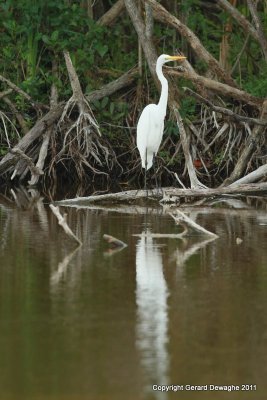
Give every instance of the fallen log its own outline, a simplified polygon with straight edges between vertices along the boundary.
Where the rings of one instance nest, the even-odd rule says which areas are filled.
[[[262,196],[267,194],[267,184],[265,181],[264,183],[248,184],[215,188],[189,189],[181,189],[173,187],[161,189],[143,190],[131,190],[123,192],[88,196],[89,197],[79,197],[71,199],[67,199],[56,202],[57,204],[67,206],[84,206],[98,202],[126,202],[144,199],[149,200],[157,200],[161,203],[175,203],[181,198],[205,198],[222,196],[227,195],[232,195],[236,196],[241,195],[255,195]]]
[[[259,195],[261,196],[267,194],[267,184],[265,181],[264,183],[252,184],[248,184],[240,185],[215,188],[199,189],[187,189],[169,188],[164,191],[164,196],[161,201],[162,203],[167,202],[173,202],[177,201],[177,198],[184,197],[191,197],[195,198],[200,197],[204,198],[220,196],[228,195],[232,195],[236,196],[241,195]]]

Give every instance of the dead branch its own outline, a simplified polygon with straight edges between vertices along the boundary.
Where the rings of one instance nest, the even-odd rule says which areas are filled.
[[[172,214],[174,213],[169,213],[170,216],[174,219],[177,224],[181,224],[184,225],[184,224],[190,228],[194,231],[205,235],[211,236],[215,238],[216,236],[218,239],[218,235],[215,234],[207,230],[198,224],[181,211],[177,209],[176,210],[177,215]]]
[[[7,84],[9,87],[17,93],[18,93],[27,100],[28,100],[33,107],[37,109],[37,110],[41,108],[48,109],[48,107],[42,104],[36,103],[29,95],[8,79],[1,75],[0,76],[0,81]]]
[[[104,234],[103,237],[106,241],[114,247],[119,247],[119,248],[123,247],[127,247],[127,244],[124,242],[110,235]]]
[[[54,109],[50,111],[34,125],[34,126],[19,142],[15,147],[19,149],[25,153],[29,146],[45,132],[51,125],[56,122],[61,115],[65,104],[61,103]],[[4,156],[0,162],[0,174],[5,173],[7,169],[16,163],[17,159],[13,154],[9,153]]]
[[[43,170],[44,165],[45,161],[48,151],[48,147],[53,128],[51,126],[45,134],[44,133],[42,144],[40,149],[39,154],[38,160],[36,164],[36,168]],[[30,181],[29,182],[28,181],[29,185],[36,185],[39,179],[40,174],[36,174],[31,171],[32,172],[32,176]]]
[[[39,169],[43,170],[43,169],[48,152],[48,148],[50,140],[54,127],[52,124],[44,134],[43,136],[43,140],[40,148],[38,160],[36,164],[36,165]],[[51,110],[57,106],[58,102],[58,91],[56,86],[53,82],[51,86],[50,105]],[[52,60],[52,74],[54,78],[58,78],[58,69],[56,60]],[[32,174],[31,179],[28,183],[32,186],[37,184],[40,176],[36,175],[37,174]]]
[[[18,110],[11,100],[7,97],[5,96],[4,95],[3,100],[9,107],[12,112],[15,116],[22,131],[24,135],[28,132],[28,128],[24,119],[22,115]]]
[[[133,68],[125,73],[117,79],[105,85],[101,88],[92,92],[85,96],[88,101],[92,101],[101,99],[104,97],[109,96],[115,92],[120,90],[125,87],[130,85],[136,78],[138,74],[138,72],[137,68]]]
[[[236,164],[234,169],[231,174],[230,177],[225,180],[223,184],[228,185],[236,181],[240,178],[244,171],[246,167],[250,157],[257,144],[258,139],[259,137],[263,132],[265,128],[261,125],[257,125],[253,127],[252,133],[249,137],[241,154]],[[261,112],[260,119],[264,120],[267,119],[267,100],[264,100]]]
[[[266,176],[267,174],[267,164],[261,166],[252,172],[243,177],[229,185],[230,187],[253,183]]]
[[[181,189],[173,187],[160,190],[156,189],[145,191],[147,190],[131,190],[123,192],[89,196],[87,197],[79,197],[71,199],[67,199],[56,202],[58,204],[64,206],[78,206],[85,207],[91,203],[102,202],[110,203],[123,202],[134,202],[141,199],[157,200],[161,203],[175,203],[181,198],[206,198],[227,195],[264,195],[267,191],[267,183],[262,183],[244,185],[244,184],[240,185],[214,188],[214,189],[207,188],[187,189]]]
[[[125,201],[143,199],[143,198],[148,199],[158,199],[162,198],[162,192],[156,188],[152,190],[132,190],[116,193],[110,193],[99,195],[94,195],[86,197],[79,197],[71,199],[62,200],[56,203],[60,205],[84,205],[89,204],[93,202],[108,202]]]
[[[65,232],[70,238],[75,240],[79,245],[82,245],[82,243],[79,238],[75,235],[69,227],[66,221],[66,218],[67,214],[64,214],[64,216],[61,215],[59,209],[60,208],[53,205],[54,204],[49,204],[49,206],[55,216],[57,217],[59,225],[62,226],[62,227]]]
[[[9,94],[13,92],[13,89],[7,89],[7,90],[0,92],[0,99],[4,97],[9,95]]]
[[[71,127],[68,132],[69,134],[73,129],[77,129],[77,135],[83,132],[84,129],[87,133],[91,130],[90,127],[101,136],[98,125],[94,117],[91,109],[88,102],[84,96],[81,88],[78,76],[75,70],[71,60],[69,52],[64,51],[64,55],[65,61],[73,93],[72,97],[68,101],[65,106],[61,117],[60,124],[68,114],[69,110],[72,110],[75,105],[77,105],[79,109],[79,116],[77,120]],[[89,135],[85,135],[86,137]]]
[[[32,174],[37,175],[43,175],[44,173],[41,169],[36,166],[35,165],[31,158],[26,155],[22,150],[16,147],[12,148],[14,149],[10,149],[10,153],[16,156],[16,157],[24,160],[32,173]],[[13,174],[11,179],[15,178],[14,177]]]
[[[201,96],[189,88],[187,87],[183,87],[184,91],[188,94],[193,97],[201,103],[208,105],[210,108],[219,113],[226,115],[232,119],[239,122],[244,122],[259,125],[266,126],[267,124],[267,120],[263,120],[255,118],[251,118],[239,115],[228,109],[214,105],[212,102],[205,98]]]
[[[197,74],[191,71],[179,68],[174,69],[174,68],[165,67],[167,74],[173,76],[182,77],[191,81],[195,84],[202,85],[207,89],[211,90],[219,95],[229,97],[237,100],[251,105],[259,109],[261,108],[263,103],[263,99],[252,95],[244,91],[206,77]]]
[[[176,118],[183,145],[183,149],[190,181],[190,185],[192,189],[196,189],[197,188],[202,189],[207,187],[201,183],[198,179],[195,170],[193,163],[192,158],[190,151],[190,146],[189,137],[185,130],[184,126],[178,107],[173,104],[173,111]]]
[[[218,196],[229,195],[257,195],[261,196],[267,193],[267,183],[263,183],[243,185],[241,185],[221,187],[212,189],[188,189],[168,188],[163,190],[164,196],[160,203],[171,202],[169,203],[175,202],[181,197],[196,197],[205,198]]]
[[[257,2],[254,0],[247,0],[247,3],[251,13],[256,29],[259,43],[260,43],[263,53],[264,53],[265,61],[267,61],[267,39],[265,35],[263,26],[258,14],[257,9]]]

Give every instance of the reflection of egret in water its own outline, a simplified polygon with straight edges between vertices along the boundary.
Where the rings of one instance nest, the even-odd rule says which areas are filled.
[[[149,231],[142,234],[141,238],[137,245],[136,262],[136,279],[137,287],[136,291],[137,313],[137,346],[141,354],[141,361],[147,383],[147,390],[152,391],[152,384],[168,384],[168,375],[169,357],[167,351],[168,331],[168,321],[167,306],[168,288],[163,273],[163,269],[162,256],[158,247],[153,244],[153,239],[149,235]],[[155,392],[155,397],[161,399],[167,398],[164,392]]]

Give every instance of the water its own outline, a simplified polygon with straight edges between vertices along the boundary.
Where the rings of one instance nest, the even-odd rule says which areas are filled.
[[[153,238],[154,233],[176,234],[182,231],[164,210],[138,207],[75,209],[60,209],[68,213],[68,223],[84,243],[80,249],[66,236],[48,207],[39,199],[25,201],[20,209],[7,199],[2,197],[0,210],[0,400],[138,400],[199,399],[258,400],[267,398],[267,250],[267,219],[265,203],[257,210],[254,206],[235,201],[231,206],[222,204],[219,208],[192,208],[187,210],[190,216],[203,226],[219,235],[219,239],[213,240],[200,236],[185,238]],[[129,245],[121,251],[113,250],[103,239],[103,234],[113,235]],[[235,391],[204,390],[206,385],[236,385],[241,387]],[[153,391],[153,385],[173,385],[170,392]],[[204,385],[203,391],[187,390],[187,385]]]

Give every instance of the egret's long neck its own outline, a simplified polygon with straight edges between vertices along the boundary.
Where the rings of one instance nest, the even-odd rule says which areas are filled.
[[[165,117],[167,107],[168,95],[168,82],[166,78],[164,76],[162,70],[162,65],[161,63],[157,63],[156,68],[156,72],[159,79],[161,83],[162,91],[161,89],[161,94],[158,105],[159,105],[160,109],[163,112]]]

